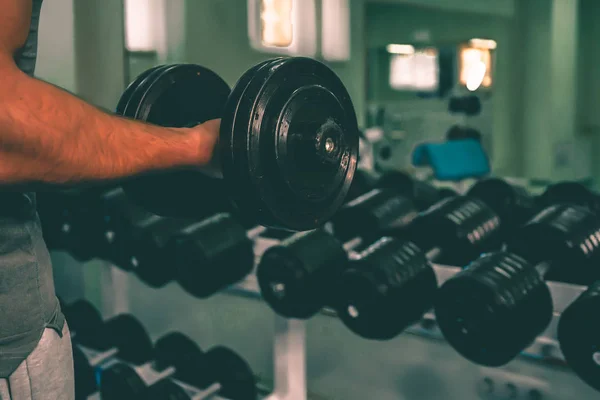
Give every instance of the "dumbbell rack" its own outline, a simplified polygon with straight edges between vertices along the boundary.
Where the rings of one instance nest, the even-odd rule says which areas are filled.
[[[264,400],[307,400],[306,370],[305,325],[303,321],[285,319],[275,315],[274,320],[275,327],[274,348],[274,389]],[[128,288],[128,273],[107,263],[106,268],[101,269],[102,308],[105,319],[129,311]],[[260,297],[260,290],[255,276],[251,275],[246,279],[230,289],[231,292]],[[265,249],[278,242],[273,240],[260,239],[256,241],[255,250],[257,262]],[[216,396],[210,399],[219,400],[226,400]]]
[[[101,269],[102,310],[105,319],[115,316],[122,313],[127,313],[129,310],[128,290],[127,279],[128,273],[106,262],[106,268]],[[87,398],[89,400],[101,400],[99,392]],[[215,395],[210,397],[211,400],[228,400]],[[109,361],[104,365],[110,365],[111,361]],[[94,355],[95,351],[90,354]]]
[[[306,353],[306,325],[304,321],[285,319],[274,314],[275,335],[273,343],[274,379],[273,392],[263,400],[307,400]],[[523,356],[555,364],[564,364],[564,358],[560,350],[556,334],[557,323],[561,313],[581,294],[585,291],[587,287],[548,281],[554,304],[554,315],[551,323],[545,332],[541,335],[523,352]],[[108,316],[128,311],[127,280],[123,277],[126,273],[116,268],[104,268],[102,285],[103,295],[103,309]],[[407,333],[438,340],[444,339],[435,321],[435,315],[431,312],[425,315],[421,321],[408,329]],[[260,291],[255,275],[250,275],[243,281],[229,289],[229,293],[260,298]],[[460,267],[433,265],[437,277],[439,286],[460,271]],[[277,242],[275,240],[258,238],[255,244],[255,253],[258,261],[264,250]],[[322,314],[336,317],[334,310],[324,309]]]

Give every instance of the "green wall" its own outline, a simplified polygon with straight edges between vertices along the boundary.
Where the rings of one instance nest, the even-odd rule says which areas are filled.
[[[246,0],[229,0],[225,1],[217,0],[187,0],[186,5],[186,28],[185,61],[201,64],[216,71],[231,85],[249,68],[259,62],[275,56],[258,52],[250,47],[248,37]],[[338,62],[329,64],[340,77],[346,86],[354,102],[360,125],[364,119],[365,96],[364,55],[364,0],[351,0],[351,60],[347,62]]]
[[[440,46],[456,44],[474,37],[495,39],[499,45],[496,51],[495,78],[493,97],[493,126],[492,142],[494,170],[499,174],[517,175],[521,166],[520,157],[512,145],[516,140],[513,103],[511,89],[515,77],[510,57],[513,45],[512,31],[513,27],[513,17],[428,8],[404,4],[369,4],[366,9],[366,24],[367,36],[366,41],[371,57],[380,58],[372,49],[380,49],[391,43],[435,44]],[[369,97],[378,102],[399,102],[415,98],[414,94],[396,92],[378,85],[378,87],[369,87]],[[377,74],[370,70],[370,80],[382,82],[387,82],[387,77]],[[424,42],[417,41],[418,36],[425,34],[430,38]]]

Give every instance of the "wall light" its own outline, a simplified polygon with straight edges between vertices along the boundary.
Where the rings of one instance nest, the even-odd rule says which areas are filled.
[[[493,82],[492,69],[492,54],[490,49],[484,48],[476,48],[469,45],[465,45],[460,47],[459,68],[459,80],[462,85],[466,86],[468,90],[473,91],[481,87],[490,88]]]
[[[251,47],[261,52],[288,55],[314,56],[316,52],[316,9],[315,0],[248,0],[248,36]]]
[[[154,16],[152,0],[125,0],[125,41],[126,47],[129,51],[140,52],[150,52],[156,50],[155,38],[152,29]]]
[[[402,44],[388,44],[386,47],[387,52],[391,54],[399,54],[410,55],[415,53],[415,49],[414,46],[410,45]]]
[[[469,42],[471,46],[476,48],[494,50],[497,46],[497,42],[494,40],[488,39],[474,38],[469,41]]]
[[[484,80],[486,73],[487,68],[485,63],[481,61],[472,64],[467,72],[466,84],[466,88],[470,91],[475,91],[480,87]]]
[[[293,0],[261,0],[261,35],[262,43],[266,46],[286,47],[292,45],[293,35]]]

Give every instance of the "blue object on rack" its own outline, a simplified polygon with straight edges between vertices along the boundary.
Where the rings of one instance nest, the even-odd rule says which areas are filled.
[[[417,167],[421,167],[428,166],[432,168],[436,179],[443,181],[457,181],[468,178],[478,178],[489,174],[491,170],[489,159],[480,142],[472,139],[465,139],[438,143],[423,143],[416,146],[412,154],[412,164]]]

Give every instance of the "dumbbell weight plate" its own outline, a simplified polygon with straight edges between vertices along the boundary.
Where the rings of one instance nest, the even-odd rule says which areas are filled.
[[[102,317],[96,308],[90,303],[84,300],[79,300],[62,308],[63,313],[71,331],[76,335],[76,339],[79,340],[95,335],[98,329],[103,323]]]
[[[205,353],[205,358],[203,364],[207,366],[210,370],[206,374],[200,375],[208,379],[201,385],[205,388],[216,382],[220,383],[221,389],[218,394],[224,398],[234,400],[256,400],[258,396],[256,381],[251,368],[244,359],[234,352],[227,348],[218,346],[211,349]]]
[[[122,314],[112,318],[108,321],[97,331],[96,335],[81,341],[81,344],[101,351],[105,351],[111,348],[119,348],[118,358],[136,364],[141,364],[145,362],[152,356],[153,346],[147,332],[138,320],[128,314]]]
[[[80,348],[75,344],[72,349],[73,353],[73,361],[75,384],[75,399],[85,399],[97,390],[97,386],[95,378],[95,373],[93,368]]]
[[[198,345],[190,338],[179,332],[172,332],[162,337],[155,343],[154,350],[154,358],[157,369],[163,370],[169,367],[174,367],[176,371],[175,376],[178,379],[189,384],[193,384],[197,375],[197,371],[194,366],[201,362],[204,354]]]
[[[233,90],[224,112],[220,132],[220,154],[226,186],[235,204],[243,215],[254,215],[258,224],[295,230],[309,230],[321,225],[331,217],[342,203],[350,187],[357,163],[359,131],[353,106],[348,93],[338,77],[323,64],[311,59],[298,57],[276,59],[265,63],[251,72],[248,84],[244,78]]]
[[[132,96],[135,91],[143,82],[143,81],[155,71],[164,67],[164,65],[159,65],[145,71],[137,77],[128,85],[120,98],[116,108],[116,113],[122,115],[123,115],[128,104]]]
[[[542,209],[557,204],[569,204],[585,206],[594,213],[598,214],[600,211],[600,200],[598,196],[582,184],[577,182],[566,181],[553,184],[547,187],[545,191],[537,200],[539,208]]]
[[[162,126],[177,127],[192,126],[221,116],[223,106],[230,91],[228,86],[220,77],[209,70],[198,66],[181,64],[158,67],[148,74],[129,96],[129,100],[124,99],[127,95],[127,90],[120,100],[127,103],[122,112],[124,116]],[[164,171],[137,176],[122,186],[132,200],[147,210],[158,215],[189,218],[203,217],[228,208],[228,202],[223,195],[224,191],[221,181],[210,177],[192,168],[179,168],[175,170]]]

